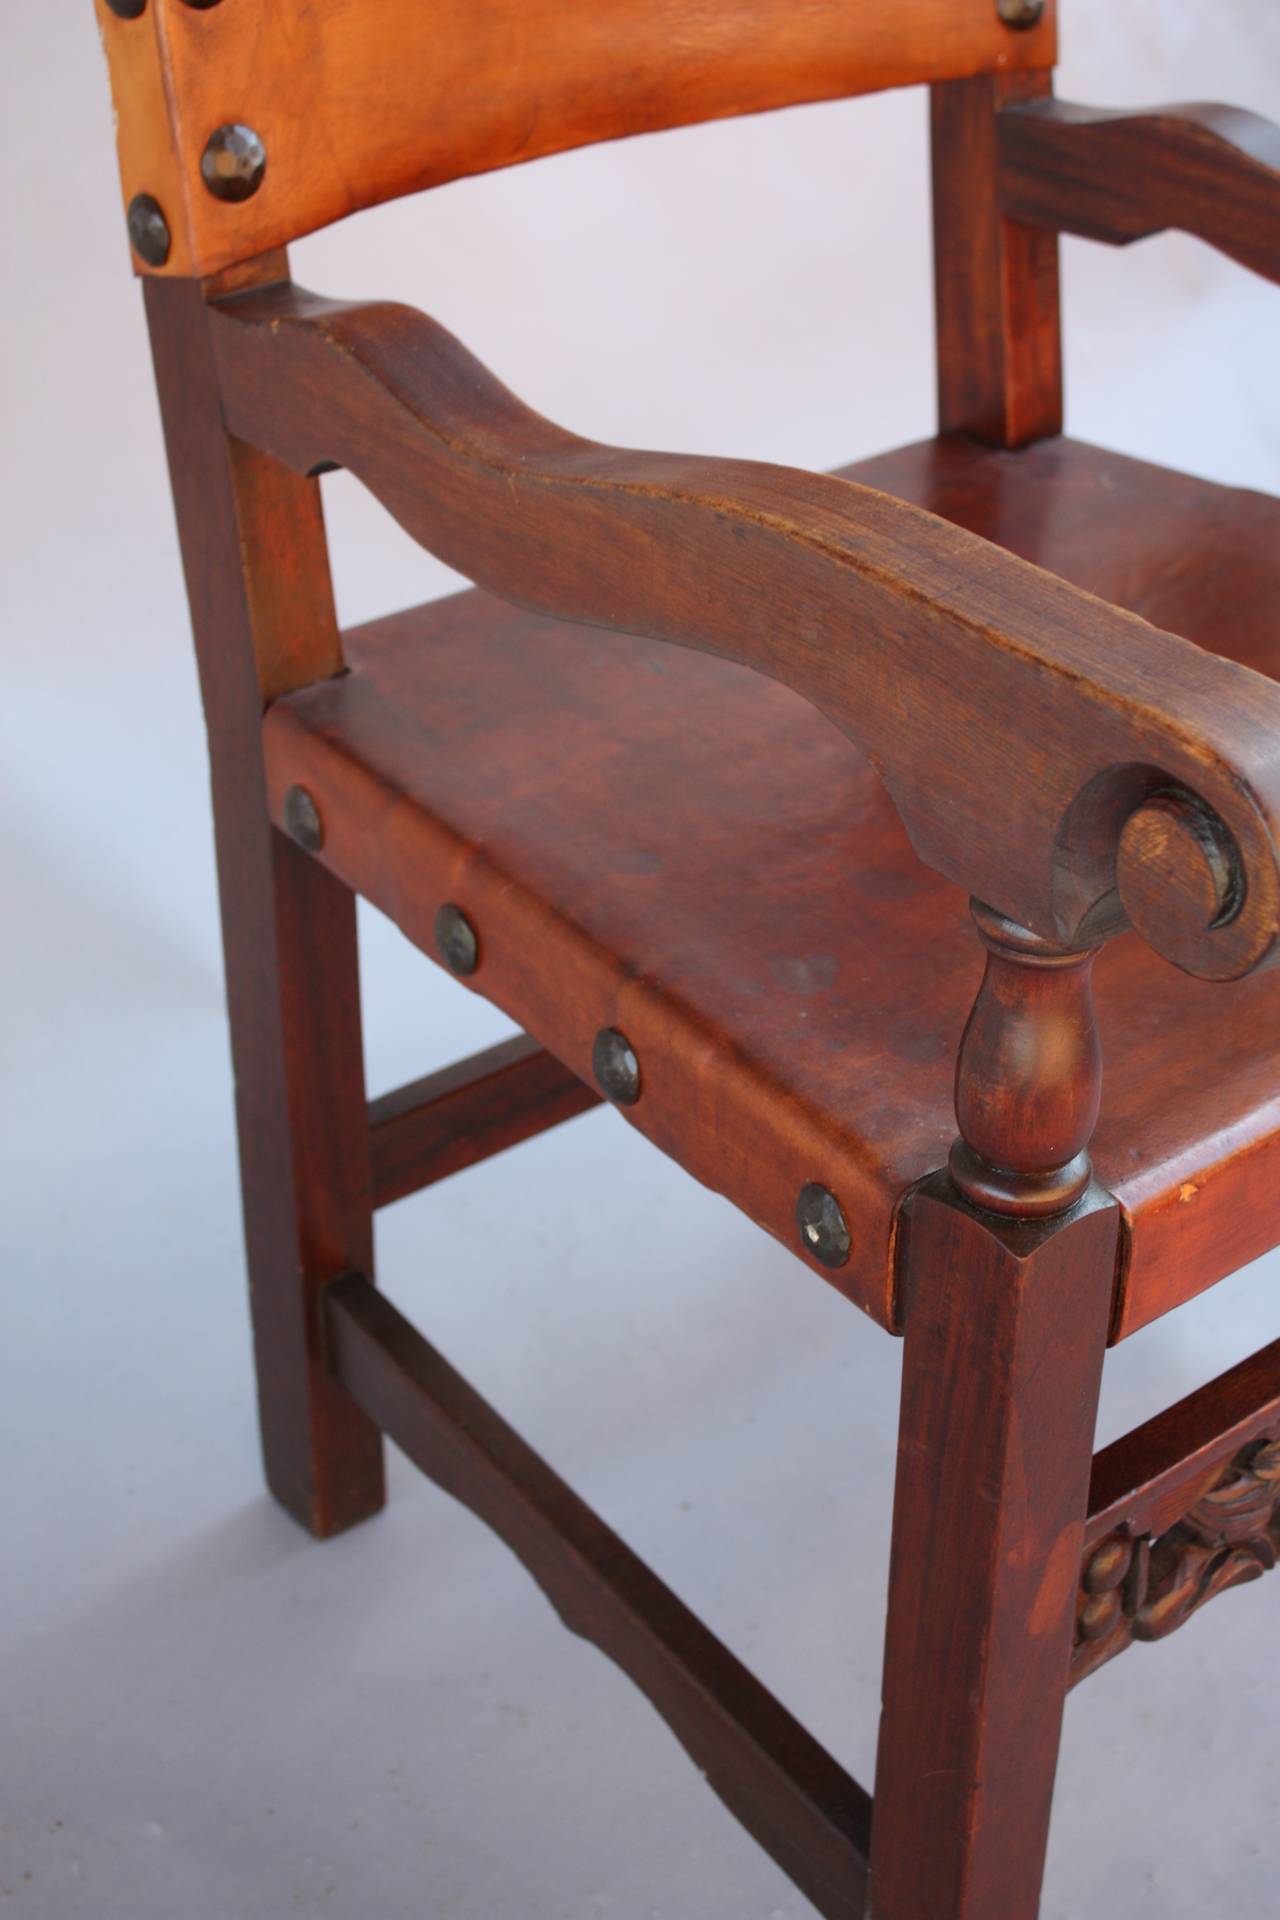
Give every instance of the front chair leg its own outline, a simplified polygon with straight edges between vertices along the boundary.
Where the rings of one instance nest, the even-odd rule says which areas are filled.
[[[1091,998],[1092,953],[1065,951],[975,903],[974,917],[988,954],[986,973],[960,1047],[956,1102],[960,1133],[949,1166],[910,1196],[903,1221],[901,1313],[905,1347],[881,1729],[873,1819],[870,1912],[876,1920],[1034,1920],[1038,1906],[1072,1637],[1098,1401],[1114,1280],[1119,1208],[1092,1183],[1087,1147],[1099,1109],[1101,1062]]]
[[[1033,1225],[978,1216],[938,1177],[912,1197],[908,1220],[906,1336],[881,1727],[874,1801],[870,1911],[875,1920],[1032,1920],[1037,1912],[1069,1659],[1117,1233],[1116,1205],[1094,1189],[1064,1221]]]

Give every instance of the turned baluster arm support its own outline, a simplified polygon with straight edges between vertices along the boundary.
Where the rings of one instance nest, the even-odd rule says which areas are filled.
[[[976,902],[972,914],[988,955],[984,978],[962,1039],[956,1075],[956,1110],[960,1133],[950,1156],[951,1178],[970,1201],[990,1211],[1032,1218],[1062,1213],[1083,1196],[1092,1178],[1087,1147],[1097,1119],[1101,1096],[1102,1060],[1093,1007],[1091,977],[1096,950],[1064,951]]]
[[[1013,220],[1122,246],[1170,228],[1198,237],[1271,281],[1280,281],[1280,127],[1254,114],[1222,105],[1192,104],[1145,110],[1098,110],[1054,100],[1009,107],[999,116],[998,133],[1001,201],[1005,214]]]
[[[442,328],[405,307],[335,305],[282,283],[215,303],[210,318],[227,430],[300,472],[349,468],[418,541],[484,588],[547,614],[669,641],[732,659],[792,686],[855,741],[876,764],[922,859],[1050,948],[1082,951],[1132,923],[1169,960],[1206,978],[1237,978],[1280,957],[1280,686],[1159,630],[912,506],[838,479],[752,463],[626,451],[580,439],[527,409]],[[172,298],[167,283],[154,282],[148,299]],[[1025,954],[1035,978],[1053,969]]]
[[[1065,949],[974,901],[971,912],[988,955],[984,977],[961,1042],[956,1072],[956,1107],[959,1135],[950,1155],[951,1178],[968,1200],[989,1211],[1032,1218],[1064,1213],[1085,1194],[1092,1176],[1088,1147],[1100,1109],[1102,1058],[1093,1008],[1092,976],[1097,947]],[[1127,819],[1120,836],[1117,864],[1119,889],[1135,924],[1157,929],[1167,918],[1211,932],[1240,909],[1243,874],[1220,824],[1188,794],[1157,793]]]

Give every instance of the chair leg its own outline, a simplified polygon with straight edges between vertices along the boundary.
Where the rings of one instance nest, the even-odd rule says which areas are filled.
[[[379,1432],[322,1364],[319,1290],[344,1271],[372,1274],[372,1179],[362,1057],[354,899],[339,882],[269,824],[261,741],[262,710],[275,696],[341,670],[341,657],[317,485],[226,436],[208,328],[207,287],[186,279],[150,279],[145,294],[209,736],[220,893],[261,1425],[268,1483],[281,1504],[318,1536],[337,1532],[378,1510],[384,1498]],[[267,255],[251,270],[264,282],[286,272],[283,256]]]
[[[1095,1190],[1062,1219],[1034,1224],[979,1215],[959,1200],[941,1175],[913,1196],[906,1221],[905,1354],[881,1725],[873,1819],[869,1913],[876,1920],[1034,1920],[1038,1906],[1069,1658],[1117,1232],[1115,1204]]]
[[[373,1194],[363,1064],[354,896],[284,836],[268,828],[267,875],[248,870],[222,875],[224,920],[244,908],[260,937],[246,944],[227,926],[227,958],[247,1251],[264,1464],[270,1491],[305,1527],[323,1538],[377,1512],[384,1498],[380,1432],[326,1369],[321,1344],[320,1289],[343,1272],[373,1273]],[[256,883],[269,887],[270,902],[243,899]]]

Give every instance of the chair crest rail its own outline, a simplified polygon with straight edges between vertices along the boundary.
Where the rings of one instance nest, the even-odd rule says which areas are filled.
[[[1049,99],[1007,108],[999,117],[1000,194],[1005,214],[1018,221],[1121,246],[1168,229],[1179,229],[1201,239],[1269,280],[1280,281],[1280,127],[1257,115],[1219,104],[1188,104],[1149,110],[1099,110]]]
[[[1280,686],[1114,608],[920,509],[842,480],[755,463],[613,449],[570,434],[524,406],[445,330],[407,307],[329,303],[285,283],[225,299],[212,309],[212,333],[227,429],[299,472],[349,468],[418,541],[484,588],[540,612],[681,644],[732,659],[792,686],[861,746],[879,770],[922,859],[1009,918],[1062,945],[1094,944],[1132,922],[1167,959],[1206,978],[1236,978],[1280,957]]]

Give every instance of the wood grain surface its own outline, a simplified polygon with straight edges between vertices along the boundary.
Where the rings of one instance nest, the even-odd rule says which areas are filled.
[[[322,1364],[317,1307],[319,1287],[353,1265],[371,1271],[373,1194],[364,1081],[354,898],[335,876],[274,829],[267,808],[260,715],[269,698],[342,666],[318,490],[250,447],[228,441],[219,415],[204,296],[194,283],[148,282],[147,309],[210,745],[219,884],[262,1440],[267,1481],[276,1497],[305,1527],[325,1536],[378,1511],[384,1499],[380,1435]]]
[[[1044,101],[1001,114],[999,121],[998,199],[1008,219],[1122,245],[1168,229],[1178,229],[1200,238],[1271,281],[1280,280],[1280,126],[1240,109],[1209,103],[1140,110],[1099,110],[1061,101]]]
[[[1036,1920],[1068,1670],[1117,1220],[1115,1208],[1094,1190],[1065,1221],[1040,1225],[984,1218],[957,1205],[949,1182],[940,1177],[913,1195],[905,1226],[906,1332],[880,1739],[877,1757],[868,1920]]]
[[[1009,104],[1045,98],[1053,88],[1049,73],[984,75],[933,85],[931,96],[931,152],[939,424],[944,433],[965,432],[999,446],[1018,447],[1062,431],[1063,389],[1058,243],[1055,233],[1012,221],[1001,204],[999,130]]]

